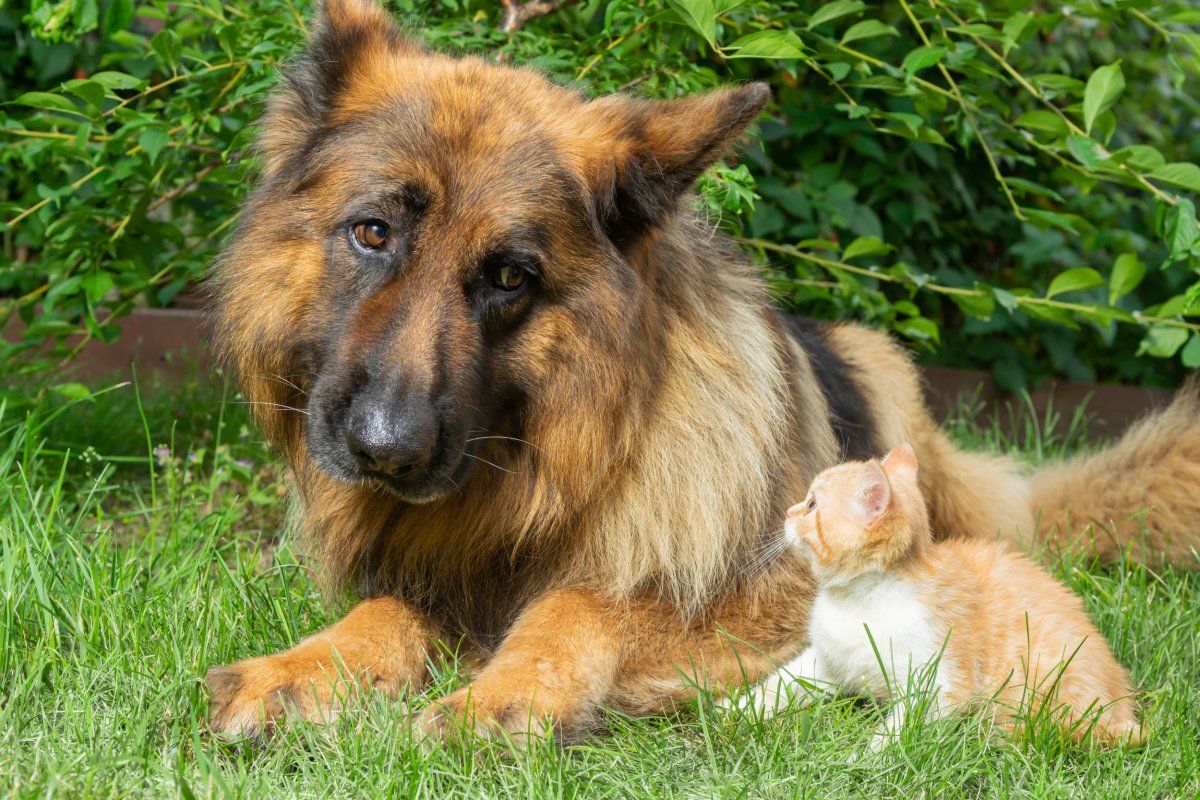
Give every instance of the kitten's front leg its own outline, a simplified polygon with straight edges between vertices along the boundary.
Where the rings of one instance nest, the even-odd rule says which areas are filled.
[[[814,647],[809,646],[797,657],[783,666],[740,697],[729,695],[718,701],[718,707],[727,709],[734,708],[744,711],[754,710],[762,719],[771,718],[796,700],[803,706],[816,699],[818,692],[808,687],[806,683],[819,685],[828,682],[821,668],[820,658]]]
[[[880,752],[887,746],[897,741],[902,730],[908,713],[908,703],[904,700],[899,700],[892,705],[878,729],[873,736],[869,744],[869,751],[874,752]]]

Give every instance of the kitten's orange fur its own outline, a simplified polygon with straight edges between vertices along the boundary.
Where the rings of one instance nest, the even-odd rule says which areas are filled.
[[[826,470],[815,479],[805,501],[789,509],[786,529],[790,544],[808,556],[820,585],[811,613],[809,649],[755,689],[750,701],[769,714],[788,696],[792,679],[895,701],[911,684],[910,675],[935,662],[936,714],[986,705],[1004,728],[1017,727],[1023,718],[1046,711],[1078,740],[1087,732],[1104,744],[1142,741],[1130,679],[1087,614],[1079,598],[1026,557],[1000,543],[970,538],[933,542],[913,448],[901,444],[882,461],[850,462]],[[878,744],[899,727],[907,704],[899,702]]]

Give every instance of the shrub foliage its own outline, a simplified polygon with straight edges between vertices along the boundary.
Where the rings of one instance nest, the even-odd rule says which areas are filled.
[[[538,3],[398,0],[392,7],[415,35],[436,47],[539,67],[555,79],[588,92],[631,91],[667,98],[737,80],[768,80],[776,99],[740,165],[718,167],[701,181],[703,207],[760,259],[783,304],[815,316],[862,319],[892,329],[932,361],[988,369],[1010,389],[1047,374],[1168,384],[1200,362],[1200,238],[1194,198],[1200,191],[1196,90],[1200,64],[1200,13],[1189,3],[1106,0],[1065,5],[1017,0],[758,2],[751,0],[594,0]],[[34,0],[0,6],[0,232],[0,317],[24,319],[23,339],[0,345],[0,360],[18,357],[29,371],[60,363],[79,347],[74,333],[109,341],[119,334],[120,316],[136,304],[164,305],[201,278],[254,175],[253,123],[280,64],[301,45],[310,8],[292,0],[205,0],[176,4],[122,0]]]

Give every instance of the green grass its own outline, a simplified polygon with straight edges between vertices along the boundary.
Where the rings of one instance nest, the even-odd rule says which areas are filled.
[[[1019,745],[1004,744],[973,719],[912,725],[889,751],[847,763],[852,753],[862,753],[879,719],[879,711],[843,699],[789,712],[770,722],[716,715],[705,700],[673,718],[634,719],[609,715],[609,731],[573,748],[541,746],[520,759],[485,746],[471,756],[415,746],[406,705],[377,696],[330,728],[292,724],[265,748],[237,747],[206,736],[202,676],[207,667],[282,648],[338,615],[321,602],[308,568],[282,536],[278,477],[233,394],[194,386],[177,389],[126,386],[76,403],[53,392],[0,415],[0,795],[16,797],[431,797],[749,797],[1196,797],[1200,790],[1196,725],[1200,715],[1200,581],[1195,573],[1121,565],[1096,569],[1064,553],[1051,566],[1081,595],[1139,686],[1152,741],[1137,752],[1064,747],[1047,735]],[[1022,419],[1013,438],[993,427],[952,424],[956,437],[974,446],[1013,447],[1032,461],[1080,445],[1083,427],[1069,415],[1046,424]],[[447,690],[464,679],[458,670],[444,669],[431,693]]]

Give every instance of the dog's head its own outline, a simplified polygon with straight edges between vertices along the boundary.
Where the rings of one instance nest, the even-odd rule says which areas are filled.
[[[589,424],[608,425],[626,391],[636,365],[653,361],[655,326],[647,292],[658,291],[658,278],[639,252],[673,213],[692,182],[730,147],[767,101],[765,86],[751,85],[663,103],[612,96],[589,101],[529,70],[428,53],[402,35],[385,12],[369,0],[329,0],[321,11],[307,50],[292,65],[263,122],[259,143],[263,175],[215,275],[220,333],[268,436],[333,476],[349,482],[376,481],[407,502],[430,502],[463,485],[480,442],[534,439],[526,424],[541,404],[560,416],[586,412],[591,423],[576,421],[555,436],[578,436],[577,456],[587,464]]]

